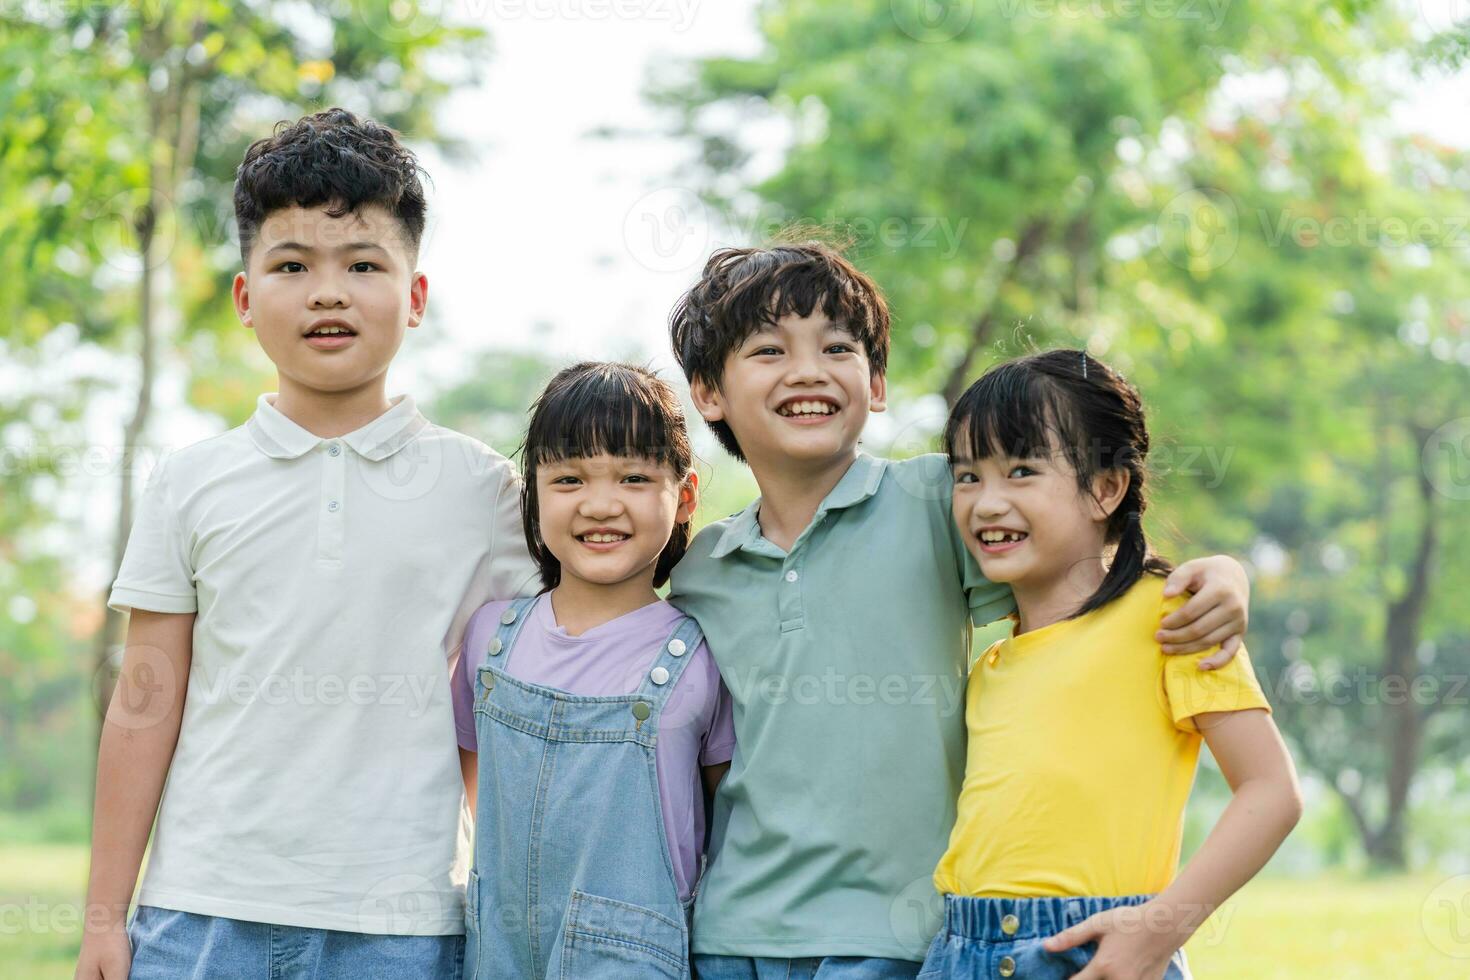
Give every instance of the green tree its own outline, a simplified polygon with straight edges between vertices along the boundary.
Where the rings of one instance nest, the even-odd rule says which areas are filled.
[[[1336,791],[1370,860],[1395,867],[1409,860],[1408,811],[1415,778],[1427,767],[1449,767],[1470,748],[1470,737],[1444,698],[1463,674],[1470,617],[1454,599],[1470,579],[1461,544],[1470,539],[1470,423],[1463,420],[1470,347],[1465,331],[1466,250],[1448,216],[1464,212],[1465,155],[1391,133],[1386,65],[1447,56],[1444,42],[1418,49],[1402,7],[1354,0],[1302,6],[1261,2],[1117,8],[1101,15],[1039,0],[941,4],[791,0],[761,5],[762,50],[751,58],[698,60],[654,81],[651,93],[695,149],[694,180],[734,227],[760,232],[791,218],[846,226],[857,238],[856,258],[884,287],[896,312],[891,379],[901,396],[939,391],[950,403],[985,364],[1046,344],[1086,345],[1137,380],[1152,406],[1162,480],[1153,531],[1172,551],[1222,549],[1254,559],[1257,587],[1252,645],[1300,761]],[[747,126],[779,120],[790,141],[773,173],[752,176]],[[1441,696],[1397,698],[1391,692],[1418,681]],[[1348,697],[1312,692],[1347,679]]]
[[[475,81],[488,44],[483,30],[446,24],[419,11],[417,5],[365,0],[311,6],[268,0],[243,4],[212,0],[144,1],[133,4],[9,4],[0,15],[0,201],[0,339],[9,360],[22,367],[94,346],[131,359],[136,377],[124,381],[132,406],[109,455],[117,496],[112,568],[120,559],[131,522],[137,464],[145,449],[158,380],[174,348],[180,352],[192,404],[238,423],[268,371],[247,343],[224,296],[240,260],[230,204],[234,170],[249,142],[267,133],[274,122],[339,103],[372,116],[414,138],[457,149],[437,132],[432,110],[454,86]],[[23,402],[0,400],[0,428],[42,462],[8,471],[6,491],[34,500],[35,481],[47,471],[46,431],[29,421]],[[102,666],[121,639],[122,618],[109,610],[96,634],[95,662]],[[78,411],[81,390],[43,394],[64,414]],[[55,516],[7,505],[6,520],[32,526]],[[87,390],[119,385],[116,378],[92,376]],[[0,579],[0,601],[14,584]]]

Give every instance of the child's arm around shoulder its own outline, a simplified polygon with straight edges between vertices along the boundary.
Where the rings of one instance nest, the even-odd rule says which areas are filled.
[[[1190,598],[1163,618],[1155,637],[1166,654],[1189,654],[1220,646],[1219,652],[1199,661],[1199,669],[1211,670],[1229,663],[1239,649],[1248,625],[1250,583],[1244,567],[1235,559],[1223,554],[1190,560],[1182,564],[1168,576],[1164,591],[1165,598],[1191,593]]]
[[[1200,849],[1171,885],[1147,904],[1103,912],[1046,940],[1046,949],[1056,952],[1092,941],[1100,943],[1095,957],[1073,980],[1162,977],[1170,957],[1224,901],[1251,879],[1266,863],[1301,817],[1302,803],[1294,765],[1269,714],[1263,708],[1199,714],[1193,718],[1232,789],[1232,800]]]
[[[106,713],[98,755],[90,871],[83,941],[75,976],[81,980],[127,980],[132,952],[125,932],[126,916],[179,735],[192,656],[192,634],[196,613],[163,613],[134,609],[131,614],[121,670]]]

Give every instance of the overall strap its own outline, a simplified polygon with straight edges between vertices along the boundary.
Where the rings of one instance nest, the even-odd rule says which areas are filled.
[[[502,671],[507,669],[510,653],[522,627],[529,618],[529,614],[539,596],[517,598],[504,610],[499,618],[499,626],[494,637],[488,643],[483,663],[495,666]]]
[[[662,644],[637,692],[640,697],[650,702],[655,709],[661,709],[668,699],[702,639],[703,635],[698,623],[691,617],[683,616],[669,636]]]

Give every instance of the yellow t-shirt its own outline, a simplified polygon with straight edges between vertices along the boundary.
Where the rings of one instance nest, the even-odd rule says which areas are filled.
[[[1201,740],[1191,716],[1206,712],[1269,708],[1243,647],[1227,667],[1200,672],[1195,665],[1209,653],[1165,656],[1153,637],[1164,612],[1182,603],[1186,597],[1163,599],[1163,578],[1146,574],[1128,593],[1096,611],[997,642],[975,662],[966,693],[967,762],[955,826],[933,880],[940,893],[985,897],[1113,896],[1160,892],[1173,879],[1179,858],[1185,805],[1194,780]]]

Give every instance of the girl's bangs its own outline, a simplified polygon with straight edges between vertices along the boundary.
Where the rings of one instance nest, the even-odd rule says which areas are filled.
[[[1017,458],[1050,457],[1058,448],[1070,445],[1060,393],[1046,377],[1025,369],[1022,364],[1005,364],[985,374],[958,401],[946,426],[944,437],[945,452],[951,459],[967,456],[973,460],[1002,456]]]
[[[536,464],[601,455],[646,458],[678,468],[678,435],[684,422],[648,387],[622,372],[602,371],[583,374],[558,391],[550,393],[534,414],[531,430],[527,432],[526,451],[529,461]]]

